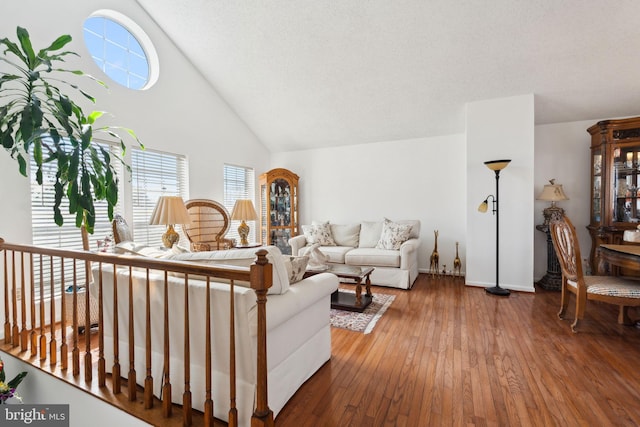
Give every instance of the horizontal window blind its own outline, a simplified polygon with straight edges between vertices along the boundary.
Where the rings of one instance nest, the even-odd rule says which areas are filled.
[[[188,168],[186,156],[150,150],[132,149],[132,203],[134,240],[138,243],[156,246],[161,245],[161,236],[166,230],[166,226],[149,225],[149,221],[160,196],[181,196],[186,202],[189,193],[188,184]],[[186,245],[182,238],[180,244]]]
[[[248,199],[253,201],[255,208],[255,176],[254,169],[246,167],[224,164],[224,205],[231,215],[236,200],[243,199]],[[236,239],[238,243],[240,239],[237,229],[241,222],[239,221],[231,221],[231,225],[226,237]],[[249,221],[247,225],[251,228],[248,238],[249,242],[256,242],[257,225],[258,221]]]
[[[54,163],[43,164],[43,185],[38,185],[36,178],[37,167],[31,154],[30,161],[31,204],[32,226],[32,240],[34,245],[79,250],[83,250],[81,231],[75,224],[75,214],[69,214],[69,203],[66,198],[62,200],[61,209],[64,221],[61,227],[57,226],[54,221],[53,210],[55,199],[54,185],[55,181],[55,170]],[[106,201],[95,201],[96,220],[93,235],[89,236],[90,249],[97,249],[97,241],[102,239],[111,234],[111,224],[108,217],[108,209]],[[93,143],[101,146],[112,153],[112,163],[119,179],[119,197],[122,198],[123,185],[122,174],[124,169],[122,164],[113,157],[121,155],[120,149],[116,145],[101,141]],[[46,284],[51,283],[51,270],[49,260],[45,258],[43,268],[43,279]],[[54,259],[53,277],[55,285],[61,283],[61,267],[59,261]],[[65,283],[72,284],[73,264],[70,259],[65,266]],[[83,263],[78,263],[76,273],[80,283],[84,284],[85,271]],[[39,283],[39,258],[34,260],[36,262],[34,279]],[[43,297],[49,298],[51,294],[49,286],[45,286]],[[60,286],[56,285],[54,295],[60,295]],[[39,288],[35,287],[38,298],[39,296]]]

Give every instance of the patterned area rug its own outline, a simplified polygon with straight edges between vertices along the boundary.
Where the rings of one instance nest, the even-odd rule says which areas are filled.
[[[334,327],[359,332],[366,334],[371,333],[377,322],[395,299],[395,295],[373,293],[373,299],[370,305],[362,313],[331,309],[330,318],[331,316],[331,325]],[[345,292],[356,293],[353,291],[341,289],[341,292]]]

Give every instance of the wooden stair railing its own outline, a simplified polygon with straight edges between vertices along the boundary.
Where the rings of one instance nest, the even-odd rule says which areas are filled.
[[[126,409],[115,396],[126,394],[129,401],[135,401],[140,386],[136,385],[133,292],[132,272],[134,268],[146,271],[145,304],[145,369],[142,390],[143,408],[149,415],[135,413],[141,419],[171,418],[173,414],[171,375],[169,367],[170,349],[182,344],[184,353],[184,383],[182,425],[192,425],[191,367],[189,363],[191,351],[188,286],[190,276],[206,277],[206,319],[203,341],[205,345],[205,395],[203,421],[204,426],[214,426],[212,391],[212,372],[211,349],[212,344],[210,286],[212,281],[223,279],[228,281],[230,294],[229,345],[229,361],[230,373],[228,426],[237,426],[236,387],[235,309],[234,288],[236,281],[248,281],[256,295],[257,309],[256,400],[251,419],[251,427],[274,426],[273,414],[268,405],[267,390],[267,365],[266,310],[267,292],[272,283],[272,266],[266,258],[267,250],[257,250],[257,261],[248,269],[220,268],[190,263],[80,251],[65,250],[7,243],[0,237],[0,249],[3,253],[4,325],[4,340],[0,350],[31,363],[39,369],[57,373],[58,377],[78,385],[83,381],[85,390],[108,402]],[[164,274],[163,310],[163,336],[164,342],[161,405],[154,407],[153,378],[151,369],[152,351],[151,331],[153,326],[151,322],[150,272]],[[184,343],[172,343],[169,336],[170,314],[168,288],[170,272],[184,275]],[[98,340],[90,339],[91,322],[90,303],[91,293],[89,285],[79,294],[78,286],[88,282],[91,272],[87,271],[83,281],[78,278],[76,267],[83,263],[88,266],[92,263],[98,272]],[[117,268],[128,267],[129,277],[128,314],[129,326],[127,331],[119,330]],[[113,304],[113,364],[110,375],[106,370],[103,313],[104,304]],[[130,370],[127,374],[127,388],[123,391],[120,364],[119,341],[121,334],[128,334]],[[113,269],[113,301],[103,301],[103,269],[106,265]],[[64,292],[70,285],[73,293],[73,319],[67,319]],[[51,296],[61,289],[59,323],[56,314],[56,299],[44,297],[47,287]],[[79,325],[78,300],[81,296],[85,300],[84,325]],[[68,350],[68,332],[72,333],[72,349]],[[84,328],[85,334],[84,341],[79,337],[79,326]],[[80,342],[84,342],[84,354],[81,358]],[[49,324],[45,318],[47,307],[49,311]],[[69,353],[72,361],[71,374],[69,370]],[[84,378],[81,378],[81,365],[84,365]],[[98,393],[91,384],[96,381]],[[171,321],[180,321],[175,316]],[[45,280],[47,270],[49,278]]]

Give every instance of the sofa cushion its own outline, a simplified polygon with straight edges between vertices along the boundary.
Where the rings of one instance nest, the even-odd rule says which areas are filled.
[[[304,234],[308,244],[318,243],[323,246],[335,246],[336,244],[332,236],[331,229],[329,223],[325,222],[326,223],[320,223],[308,225],[303,225],[302,228]]]
[[[403,243],[407,241],[411,232],[412,226],[407,224],[399,224],[385,218],[380,238],[376,246],[379,249],[387,249],[398,250]]]
[[[361,224],[359,244],[358,247],[361,248],[375,248],[380,238],[382,231],[383,221],[376,222],[372,222],[364,221]]]
[[[328,262],[333,263],[345,263],[345,255],[354,247],[346,246],[323,246],[319,248],[322,253],[328,257]],[[306,246],[299,251],[299,256],[308,255],[311,246]]]
[[[392,250],[369,248],[357,248],[348,252],[345,256],[345,262],[347,265],[388,267],[400,267],[400,251],[396,250]]]
[[[267,246],[258,248],[236,249],[202,252],[196,252],[176,254],[166,259],[194,262],[220,267],[229,266],[249,267],[256,259],[256,252],[263,249],[268,251],[267,257],[268,261],[273,265],[273,275],[272,286],[268,289],[268,294],[283,294],[288,290],[290,285],[288,272],[282,258],[282,254],[279,248],[272,246]],[[247,284],[236,281],[235,283],[242,286],[247,286]],[[216,277],[216,281],[220,281]]]
[[[337,246],[346,246],[357,247],[359,244],[360,227],[361,228],[360,224],[344,225],[334,224],[330,224],[331,233],[335,242]]]

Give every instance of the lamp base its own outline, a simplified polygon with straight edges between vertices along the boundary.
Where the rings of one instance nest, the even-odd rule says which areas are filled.
[[[180,235],[174,230],[173,225],[169,224],[166,233],[165,232],[162,236],[162,241],[165,247],[170,248],[172,248],[173,245],[178,242]]]
[[[542,225],[548,226],[552,220],[558,220],[562,218],[565,212],[563,208],[555,206],[555,202],[552,202],[552,205],[548,207],[543,210],[544,224]]]
[[[250,231],[249,227],[243,219],[238,229],[238,233],[241,239],[240,244],[242,246],[249,246],[248,237]]]
[[[509,296],[511,292],[507,289],[502,288],[498,286],[493,287],[485,288],[485,291],[490,294],[500,296]]]

